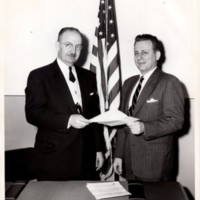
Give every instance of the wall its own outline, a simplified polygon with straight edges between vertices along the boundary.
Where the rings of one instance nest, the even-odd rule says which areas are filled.
[[[5,54],[4,58],[5,74],[5,95],[23,95],[28,73],[33,69],[53,61],[56,55],[55,44],[57,34],[61,27],[66,26],[73,26],[77,27],[88,37],[89,43],[89,55],[84,67],[89,68],[90,55],[97,15],[99,0],[87,0],[83,1],[79,0],[54,0],[50,1],[46,0],[5,0],[5,21],[3,29],[4,31]],[[133,60],[133,42],[136,35],[142,33],[151,33],[156,35],[163,41],[166,50],[167,58],[163,68],[166,71],[174,74],[186,85],[191,97],[194,98],[195,93],[192,81],[188,77],[189,73],[193,78],[196,72],[196,67],[194,61],[194,50],[193,46],[196,42],[194,33],[197,24],[195,16],[196,10],[196,1],[168,0],[169,1],[147,0],[116,0],[116,10],[119,36],[121,60],[123,81],[132,74],[138,73]]]
[[[50,0],[6,0],[4,3],[4,21],[3,25],[4,49],[4,57],[0,59],[3,64],[5,73],[4,80],[5,88],[4,92],[5,96],[5,149],[12,149],[33,145],[36,128],[27,124],[24,115],[24,90],[28,73],[33,69],[51,62],[55,59],[56,54],[55,47],[55,43],[58,31],[65,26],[74,26],[78,28],[87,36],[89,43],[89,53],[84,67],[89,68],[90,58],[99,0]],[[133,42],[136,35],[142,33],[151,33],[156,35],[163,41],[165,48],[167,58],[162,70],[173,74],[181,80],[186,89],[190,104],[190,114],[191,124],[187,133],[179,139],[179,172],[178,179],[194,196],[194,136],[195,122],[198,115],[194,112],[197,108],[197,91],[195,78],[199,71],[196,59],[197,55],[195,45],[197,42],[198,36],[197,32],[199,27],[197,19],[198,4],[198,0],[170,0],[166,1],[152,0],[116,0],[116,8],[119,37],[120,53],[121,57],[122,77],[123,81],[131,75],[138,73],[133,60]]]

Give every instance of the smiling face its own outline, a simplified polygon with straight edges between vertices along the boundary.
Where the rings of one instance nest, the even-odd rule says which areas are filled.
[[[80,55],[82,47],[82,39],[81,35],[77,32],[73,30],[74,31],[68,30],[67,31],[63,33],[60,37],[59,41],[57,43],[58,54],[58,58],[63,61],[66,65],[71,66],[77,61]]]
[[[160,56],[160,52],[158,51],[154,51],[153,45],[151,41],[152,40],[141,40],[136,42],[134,48],[134,57],[135,63],[138,68],[142,74],[143,75],[150,71],[151,70],[155,67],[157,66],[157,61],[159,60]]]

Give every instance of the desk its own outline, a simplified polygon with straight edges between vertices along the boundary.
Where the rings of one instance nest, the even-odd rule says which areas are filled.
[[[90,193],[86,186],[87,181],[77,181],[55,182],[45,181],[39,182],[33,181],[29,182],[25,188],[17,199],[18,200],[95,200],[94,196]],[[163,182],[161,183],[144,183],[144,188],[146,200],[188,200],[188,199],[182,187],[179,183],[175,182]],[[123,197],[119,197],[106,199],[107,200],[129,200],[128,195]],[[127,189],[129,184],[125,181],[120,183]]]
[[[34,181],[30,182],[29,182],[25,189],[22,192],[17,199],[18,200],[95,200],[95,198],[94,197],[86,187],[87,181],[75,181],[57,182],[43,181],[39,182]],[[125,197],[110,198],[104,200],[110,200],[114,199],[115,200],[128,200],[128,196],[123,196]],[[126,188],[127,187],[127,183],[123,181],[122,185]]]

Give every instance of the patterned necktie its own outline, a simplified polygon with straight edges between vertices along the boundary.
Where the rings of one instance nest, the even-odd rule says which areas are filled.
[[[129,111],[129,115],[132,116],[133,112],[134,109],[137,102],[137,99],[139,95],[141,89],[142,83],[144,79],[144,78],[142,75],[139,81],[139,83],[137,87],[133,96],[131,108],[130,106]]]
[[[76,78],[75,80],[75,77],[72,72],[72,67],[70,65],[69,70],[69,80],[73,82],[75,82]]]

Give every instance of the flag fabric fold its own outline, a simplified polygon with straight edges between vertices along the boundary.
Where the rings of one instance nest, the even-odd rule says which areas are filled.
[[[100,109],[102,113],[110,109],[118,109],[120,104],[121,78],[121,73],[119,51],[119,47],[117,30],[117,26],[115,9],[114,0],[100,0],[97,22],[95,30],[95,34],[92,51],[92,56],[90,66],[90,70],[96,73],[97,85],[100,101]],[[116,132],[116,129],[111,129],[105,126],[104,129],[104,135],[106,146],[107,151],[105,154],[106,161],[102,173],[102,179],[105,180],[109,178],[113,173],[112,160],[113,144]]]

